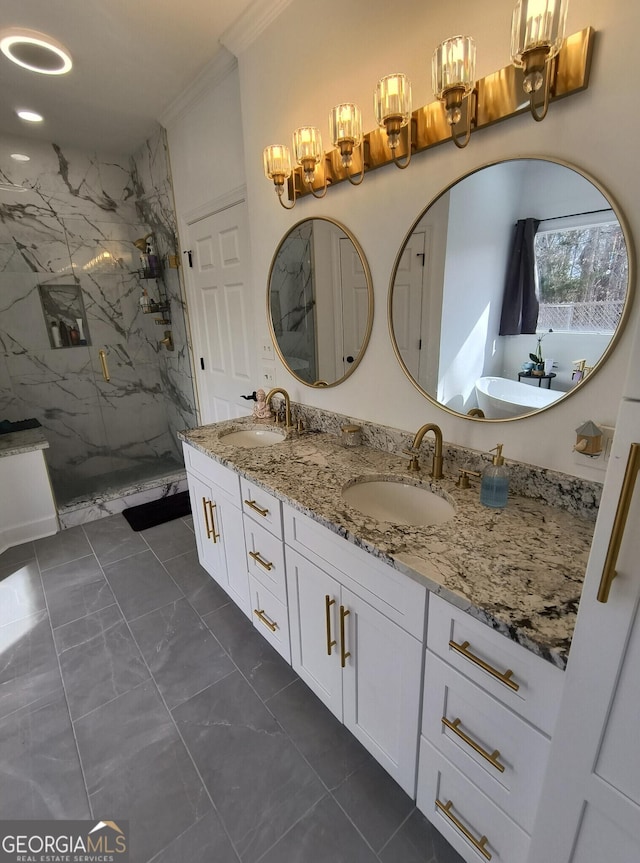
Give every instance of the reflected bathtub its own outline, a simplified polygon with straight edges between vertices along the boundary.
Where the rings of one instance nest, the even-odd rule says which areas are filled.
[[[478,405],[488,419],[515,417],[547,407],[564,395],[563,391],[556,391],[499,377],[487,376],[478,379],[475,384]]]

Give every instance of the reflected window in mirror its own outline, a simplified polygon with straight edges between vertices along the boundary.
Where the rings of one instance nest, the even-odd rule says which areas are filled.
[[[397,256],[389,292],[389,324],[394,350],[405,373],[425,396],[447,410],[465,416],[480,408],[488,419],[512,419],[551,407],[579,387],[587,384],[594,371],[579,380],[573,376],[575,359],[586,358],[586,367],[596,371],[610,353],[627,318],[631,303],[631,256],[629,234],[618,208],[598,182],[568,164],[546,159],[514,159],[480,168],[443,190],[415,222]],[[520,245],[525,247],[525,272],[513,267],[518,225],[527,222],[531,229]],[[550,375],[530,357],[540,347]],[[526,300],[528,277],[530,296]]]
[[[293,226],[280,243],[274,255],[270,269],[267,294],[267,310],[271,335],[278,355],[287,368],[301,383],[317,387],[335,386],[351,374],[360,362],[369,340],[373,318],[373,290],[368,264],[361,248],[353,235],[340,223],[326,218],[314,218],[301,221]]]

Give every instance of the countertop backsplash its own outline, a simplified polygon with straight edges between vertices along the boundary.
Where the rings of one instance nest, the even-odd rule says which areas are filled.
[[[541,501],[576,515],[595,521],[602,491],[602,483],[596,482],[511,460],[507,456],[505,460],[510,472],[510,493]],[[306,429],[318,431],[339,436],[342,425],[355,424],[362,426],[362,444],[385,452],[401,454],[412,444],[413,433],[321,409],[291,402],[292,421],[295,426],[301,418]],[[481,472],[491,461],[491,455],[445,442],[443,448],[445,471],[448,476],[456,478],[461,468]],[[422,443],[421,450],[425,455],[423,460],[428,460],[428,454],[433,446],[433,439],[427,436]]]

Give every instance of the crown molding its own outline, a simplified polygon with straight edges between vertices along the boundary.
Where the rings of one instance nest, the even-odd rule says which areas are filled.
[[[236,56],[240,55],[290,4],[293,0],[256,0],[222,35],[220,40],[223,45]]]
[[[237,58],[227,49],[221,45],[212,59],[185,90],[164,110],[159,119],[160,124],[167,128],[175,122],[197,101],[205,95],[228,75],[237,68]]]

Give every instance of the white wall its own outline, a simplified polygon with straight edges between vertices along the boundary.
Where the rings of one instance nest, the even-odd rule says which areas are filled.
[[[339,101],[354,100],[362,106],[365,130],[374,129],[372,92],[380,75],[402,70],[411,77],[415,106],[431,102],[430,57],[438,42],[458,32],[472,33],[477,43],[479,78],[509,63],[510,24],[513,0],[438,2],[407,0],[400,9],[386,0],[326,1],[321,10],[309,0],[294,0],[280,17],[238,56],[247,189],[250,211],[257,335],[268,333],[263,314],[267,276],[273,251],[286,231],[299,219],[323,214],[340,220],[353,231],[367,255],[374,283],[376,310],[369,349],[357,371],[338,388],[318,391],[303,387],[279,365],[276,378],[295,400],[414,431],[425,421],[439,422],[447,441],[486,450],[503,440],[507,457],[601,480],[601,475],[574,466],[571,451],[575,427],[586,418],[612,423],[616,416],[634,326],[629,326],[606,365],[583,390],[554,409],[534,417],[498,426],[453,416],[423,399],[400,370],[389,340],[386,309],[389,280],[397,251],[416,216],[443,188],[468,171],[497,159],[518,156],[551,156],[574,164],[598,179],[627,215],[633,235],[640,235],[640,212],[636,206],[640,190],[634,139],[640,130],[640,122],[634,109],[635,89],[628,73],[629,58],[636,56],[632,39],[640,24],[640,7],[625,0],[572,0],[568,11],[567,33],[592,25],[597,32],[590,88],[553,106],[542,124],[525,115],[476,133],[462,152],[449,143],[417,156],[405,172],[390,165],[367,175],[359,188],[344,183],[331,190],[323,201],[305,197],[290,213],[279,207],[272,185],[262,175],[261,151],[266,144],[289,141],[293,128],[303,124],[317,124],[326,135],[328,110]],[[636,302],[631,318],[639,317]]]

